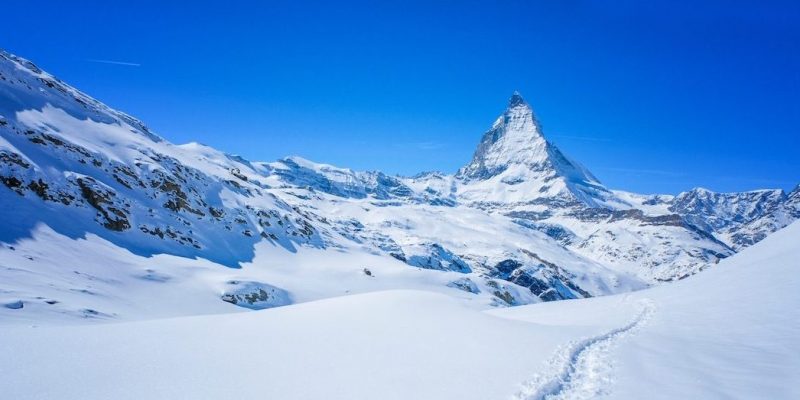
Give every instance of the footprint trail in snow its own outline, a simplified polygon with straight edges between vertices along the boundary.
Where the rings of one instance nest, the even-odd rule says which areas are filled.
[[[523,385],[523,389],[514,396],[514,400],[571,400],[590,399],[607,393],[612,382],[611,373],[611,349],[623,339],[633,334],[647,322],[655,311],[654,303],[650,300],[646,299],[640,301],[642,309],[635,319],[625,326],[612,330],[601,335],[585,339],[558,349],[553,357],[548,363],[547,371],[538,374]]]

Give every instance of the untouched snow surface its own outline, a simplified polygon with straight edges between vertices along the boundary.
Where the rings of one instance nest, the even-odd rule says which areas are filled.
[[[601,397],[627,399],[707,399],[752,398],[791,399],[800,396],[796,384],[800,375],[800,320],[797,270],[800,266],[800,224],[795,223],[705,272],[676,283],[629,294],[480,311],[448,296],[424,291],[394,290],[339,297],[261,311],[108,324],[67,326],[4,326],[0,334],[0,394],[13,399],[162,398],[400,399],[584,399]]]
[[[64,399],[225,398],[324,399],[485,399],[510,397],[518,383],[565,337],[578,337],[592,331],[586,328],[563,329],[501,318],[469,309],[447,296],[419,291],[389,291],[342,297],[255,312],[88,326],[4,328],[0,350],[5,356],[0,363],[0,391],[13,399],[56,398]]]

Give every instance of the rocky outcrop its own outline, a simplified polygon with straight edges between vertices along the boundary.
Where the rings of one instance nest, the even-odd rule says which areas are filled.
[[[407,246],[404,249],[406,256],[406,263],[412,266],[428,269],[453,271],[465,273],[471,272],[469,265],[460,257],[436,243],[424,243],[419,245]]]
[[[241,307],[257,310],[282,306],[291,304],[291,300],[289,294],[284,290],[268,284],[264,283],[249,281],[228,281],[226,290],[221,296],[221,300]]]

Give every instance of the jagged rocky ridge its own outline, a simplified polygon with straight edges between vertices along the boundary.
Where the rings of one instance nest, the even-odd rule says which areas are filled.
[[[763,239],[769,234],[787,225],[800,217],[800,185],[788,194],[779,189],[771,190],[762,190],[739,193],[716,193],[705,189],[699,188],[680,194],[668,202],[669,210],[682,216],[689,222],[705,231],[713,234],[721,240],[737,250],[751,245]]]
[[[718,194],[698,189],[675,196],[646,196],[608,190],[588,170],[571,160],[545,138],[531,108],[517,92],[511,98],[507,108],[484,135],[470,163],[455,174],[427,173],[408,178],[373,172],[358,172],[292,157],[269,163],[250,162],[199,144],[172,145],[134,118],[109,108],[22,59],[2,51],[0,60],[0,195],[4,228],[0,232],[0,242],[11,243],[27,236],[36,223],[44,223],[60,233],[76,238],[91,232],[139,255],[166,254],[204,258],[236,269],[253,258],[253,244],[266,240],[291,252],[298,246],[363,251],[387,256],[417,268],[454,271],[465,275],[448,285],[470,293],[489,291],[499,304],[518,305],[534,299],[546,301],[594,296],[638,289],[655,282],[678,279],[700,271],[798,218],[798,188],[789,194],[777,191]]]

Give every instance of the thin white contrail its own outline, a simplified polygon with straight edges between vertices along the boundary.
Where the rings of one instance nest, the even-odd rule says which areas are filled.
[[[98,59],[87,59],[87,61],[97,63],[111,64],[116,65],[131,66],[138,67],[142,65],[138,63],[127,62],[121,61],[106,60]]]

